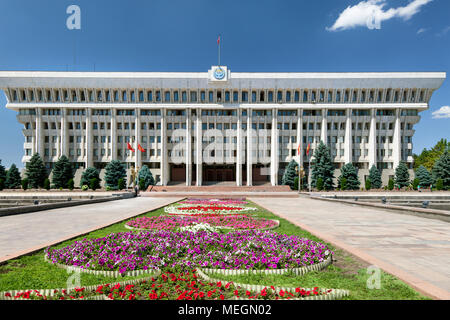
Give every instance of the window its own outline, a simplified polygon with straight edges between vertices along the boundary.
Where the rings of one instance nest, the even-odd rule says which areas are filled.
[[[246,91],[242,91],[242,96],[241,94],[242,102],[248,102],[248,92]]]

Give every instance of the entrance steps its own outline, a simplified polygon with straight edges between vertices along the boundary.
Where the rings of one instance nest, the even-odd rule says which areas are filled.
[[[195,198],[209,198],[214,197],[227,198],[250,197],[298,197],[298,193],[291,190],[289,186],[273,186],[269,185],[251,186],[246,186],[238,187],[223,183],[213,185],[199,186],[173,185],[165,186],[155,186],[151,187],[145,192],[140,193],[141,196],[150,197],[166,197],[170,196],[179,197],[181,196]]]

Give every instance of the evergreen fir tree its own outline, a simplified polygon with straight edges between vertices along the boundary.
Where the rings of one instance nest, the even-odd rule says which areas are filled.
[[[380,172],[375,165],[373,165],[370,170],[369,173],[369,179],[371,184],[371,188],[374,189],[379,189],[382,187],[382,183],[381,174]]]
[[[285,170],[282,179],[282,185],[289,185],[293,190],[294,186],[295,178],[298,177],[298,173],[296,173],[296,169],[298,166],[297,162],[294,160],[292,160],[288,165]]]
[[[101,180],[99,176],[99,171],[94,167],[88,167],[82,174],[82,176],[80,182],[80,187],[82,187],[85,185],[89,187],[92,179],[97,179],[99,184]]]
[[[1,159],[0,162],[0,179],[3,179],[1,180],[6,181],[6,172],[5,168],[1,163]]]
[[[6,175],[5,187],[8,189],[20,189],[21,187],[21,177],[20,173],[15,164],[12,164]]]
[[[43,161],[38,153],[35,153],[31,158],[29,162],[26,163],[26,175],[28,179],[28,184],[30,188],[38,188],[44,186],[44,182],[47,177],[47,171]]]
[[[68,183],[70,179],[73,179],[73,176],[72,167],[69,160],[66,156],[62,155],[55,164],[53,169],[53,173],[52,182],[53,183],[55,188],[59,189],[60,188],[66,188],[68,187]]]
[[[436,181],[438,180],[442,180],[443,184],[443,189],[448,190],[450,189],[450,153],[447,149],[442,155],[436,162],[433,168],[433,177]]]
[[[330,190],[334,188],[334,181],[333,183],[334,175],[334,167],[331,158],[329,148],[321,141],[314,153],[314,159],[311,167],[311,186],[316,187],[319,178],[322,178],[324,190]]]
[[[142,190],[143,191],[147,190],[148,187],[155,184],[154,178],[153,178],[152,174],[147,165],[144,165],[139,171],[138,175],[138,179],[141,191]],[[142,187],[141,184],[141,180],[143,180]]]
[[[415,175],[415,176],[419,181],[419,185],[426,188],[430,186],[433,182],[433,179],[431,173],[422,165],[416,170]]]
[[[360,186],[360,181],[359,181],[357,168],[356,168],[350,163],[348,163],[341,168],[341,174],[339,178],[338,179],[339,186],[344,187],[343,191],[344,190],[359,190]],[[345,178],[346,180],[346,184],[345,186],[341,185],[341,181]]]
[[[106,166],[105,171],[105,175],[104,179],[107,186],[113,189],[117,189],[118,185],[119,179],[123,179],[126,178],[126,171],[124,165],[118,160],[113,160]]]
[[[369,178],[367,179],[366,179],[365,183],[365,187],[366,191],[372,190],[371,189],[372,187],[370,178]]]
[[[401,188],[406,187],[410,185],[410,177],[408,169],[405,163],[404,162],[400,162],[399,166],[396,168],[395,173],[395,183],[397,187],[401,189]]]

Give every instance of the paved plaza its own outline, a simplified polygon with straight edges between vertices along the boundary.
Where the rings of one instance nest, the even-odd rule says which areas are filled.
[[[0,217],[0,262],[11,258],[19,254],[55,243],[114,223],[158,208],[180,200],[179,198],[148,198],[140,197],[95,204],[91,204],[66,208],[62,208],[12,216]]]
[[[436,297],[450,299],[450,224],[445,222],[389,212],[378,209],[311,199],[305,197],[280,199],[270,198],[255,198],[250,200],[287,219],[319,237],[353,253],[359,256],[370,263],[378,266],[407,282],[418,290]]]

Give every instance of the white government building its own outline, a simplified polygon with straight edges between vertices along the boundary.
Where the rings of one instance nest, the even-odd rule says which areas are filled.
[[[431,96],[442,84],[446,77],[446,73],[434,72],[381,73],[244,73],[232,72],[225,66],[214,66],[207,72],[46,72],[0,71],[0,85],[7,97],[7,108],[18,111],[17,119],[23,125],[24,149],[23,163],[27,162],[34,153],[40,153],[49,170],[61,155],[66,155],[74,165],[77,184],[84,168],[93,166],[103,171],[109,161],[116,159],[126,164],[130,173],[132,167],[148,166],[159,184],[182,183],[188,185],[199,185],[222,181],[233,181],[238,186],[268,183],[279,185],[284,169],[291,160],[299,161],[308,171],[310,158],[320,140],[329,145],[338,177],[340,166],[350,162],[359,168],[359,174],[362,184],[373,164],[381,169],[384,185],[402,160],[406,162],[411,170],[414,128],[420,119],[419,113],[428,109]],[[311,150],[309,158],[305,151],[310,143]],[[126,149],[129,141],[135,152]],[[145,151],[139,152],[138,143]]]

